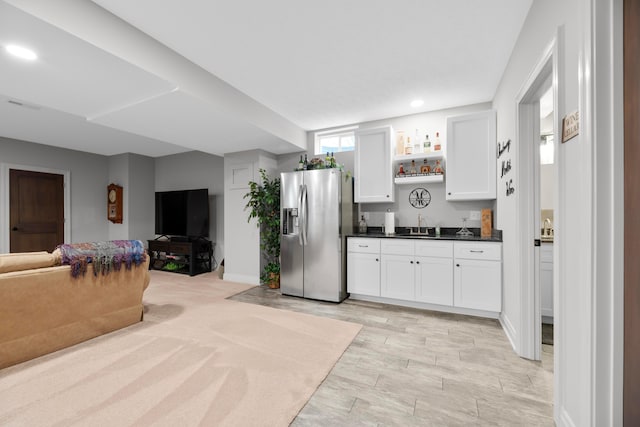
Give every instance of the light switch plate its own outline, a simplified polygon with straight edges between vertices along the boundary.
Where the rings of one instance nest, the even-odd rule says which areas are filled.
[[[481,220],[481,211],[477,211],[471,210],[469,215],[469,219],[472,220]]]

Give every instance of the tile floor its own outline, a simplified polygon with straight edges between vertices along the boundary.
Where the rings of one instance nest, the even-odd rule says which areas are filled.
[[[291,425],[296,426],[452,426],[485,425],[490,426],[543,425],[553,426],[553,346],[543,345],[543,361],[536,362],[520,358],[513,351],[497,320],[414,309],[348,299],[341,304],[319,302],[281,295],[278,291],[257,286],[230,299],[364,324],[361,331]]]

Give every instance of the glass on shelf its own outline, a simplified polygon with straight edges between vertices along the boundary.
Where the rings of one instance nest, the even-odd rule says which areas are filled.
[[[471,237],[474,235],[471,231],[467,229],[466,224],[467,218],[462,218],[463,223],[462,228],[458,231],[456,233],[457,236],[464,237]]]

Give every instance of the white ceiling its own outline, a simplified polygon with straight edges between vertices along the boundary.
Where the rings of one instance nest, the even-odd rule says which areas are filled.
[[[307,146],[304,131],[482,102],[492,99],[532,0],[329,0],[313,2],[294,0],[136,0],[7,0],[0,2],[0,47],[16,42],[36,50],[40,59],[30,63],[0,53],[0,135],[106,155],[132,152],[156,157],[195,149],[216,154],[260,148],[277,154],[298,151]],[[410,108],[409,102],[418,97],[426,102],[418,109]],[[22,102],[22,107],[7,100]]]

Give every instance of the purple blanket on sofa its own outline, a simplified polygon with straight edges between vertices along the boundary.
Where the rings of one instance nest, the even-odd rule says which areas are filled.
[[[60,251],[62,258],[62,264],[71,265],[71,272],[73,277],[77,277],[86,273],[88,263],[92,263],[94,275],[102,274],[106,275],[112,270],[119,271],[123,263],[128,270],[133,265],[139,266],[146,258],[145,249],[143,243],[138,240],[115,240],[110,241],[67,244],[62,244],[57,247]]]

